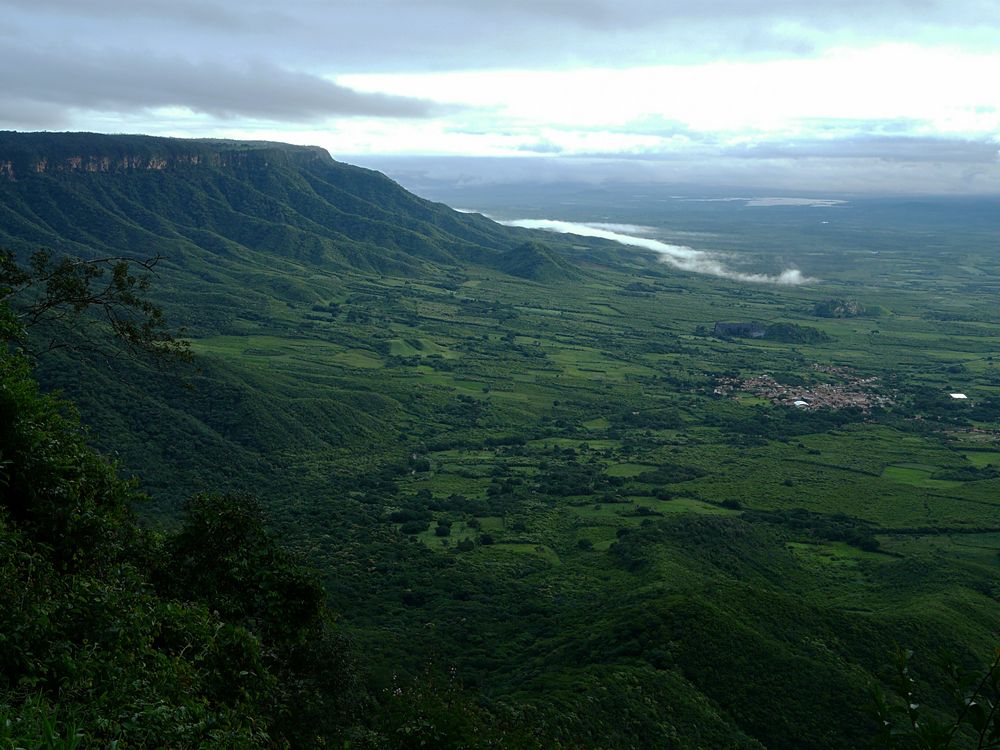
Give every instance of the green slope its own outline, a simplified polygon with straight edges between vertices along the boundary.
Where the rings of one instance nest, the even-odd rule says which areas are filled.
[[[102,254],[142,257],[162,255],[174,279],[184,279],[184,292],[202,295],[202,314],[224,315],[226,305],[265,304],[269,296],[286,301],[317,302],[321,296],[308,273],[334,275],[353,270],[405,276],[440,274],[445,269],[471,265],[502,269],[510,264],[515,275],[545,274],[546,280],[558,280],[557,270],[573,276],[571,268],[535,248],[529,266],[517,261],[527,233],[505,228],[479,215],[462,214],[414,196],[379,173],[334,161],[321,149],[266,143],[249,143],[85,134],[34,134],[0,133],[0,164],[8,165],[0,178],[0,245],[21,252],[42,246],[87,257]],[[234,284],[250,289],[250,299],[229,295]]]

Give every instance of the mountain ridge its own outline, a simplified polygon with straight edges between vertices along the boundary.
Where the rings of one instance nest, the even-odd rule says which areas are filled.
[[[265,166],[269,157],[283,156],[288,161],[334,160],[324,149],[314,146],[304,146],[268,141],[247,141],[197,138],[185,139],[138,135],[113,135],[84,132],[65,132],[61,133],[0,131],[0,174],[13,182],[37,174],[65,172],[117,172],[174,169],[185,167],[229,166],[255,158]]]
[[[479,266],[501,271],[512,264],[510,253],[537,234],[505,227],[481,215],[461,213],[411,194],[383,174],[334,160],[323,148],[261,141],[232,141],[79,133],[18,133],[0,132],[0,243],[22,253],[41,245],[72,254],[105,253],[128,256],[145,247],[145,255],[162,254],[181,269],[208,256],[222,263],[239,259],[244,265],[272,261],[275,256],[324,268],[408,275],[435,272],[439,266]],[[558,281],[560,263],[534,260],[527,265],[514,263],[520,277]],[[546,245],[567,245],[562,239],[546,238]]]

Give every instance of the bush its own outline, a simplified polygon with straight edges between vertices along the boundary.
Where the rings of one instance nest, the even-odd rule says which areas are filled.
[[[430,525],[428,521],[409,521],[402,524],[400,528],[401,533],[408,535],[413,535],[421,533],[427,530]]]

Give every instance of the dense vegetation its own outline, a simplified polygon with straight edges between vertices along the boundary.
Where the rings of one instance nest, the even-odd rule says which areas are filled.
[[[218,748],[331,747],[541,747],[539,738],[482,708],[448,676],[399,682],[391,692],[368,687],[366,666],[336,627],[317,577],[275,540],[255,499],[238,495],[200,494],[185,503],[177,530],[167,535],[140,526],[132,509],[147,499],[116,475],[115,467],[85,445],[85,433],[69,404],[39,393],[26,357],[5,345],[0,354],[0,746],[59,748],[96,747]],[[24,332],[6,307],[0,307],[0,321],[20,341]]]
[[[961,245],[916,255],[905,231],[870,233],[864,208],[845,209],[843,225],[812,254],[825,287],[774,288],[680,273],[651,256],[588,240],[509,229],[414,198],[381,176],[335,163],[312,151],[265,144],[166,144],[122,138],[115,159],[135,152],[163,168],[49,169],[0,184],[2,238],[24,260],[40,244],[86,257],[162,255],[152,290],[171,318],[188,327],[195,366],[164,371],[140,362],[60,349],[39,358],[36,372],[46,385],[63,387],[93,427],[90,440],[115,455],[151,497],[136,507],[152,531],[125,518],[137,498],[91,457],[116,494],[105,519],[124,535],[86,585],[110,586],[109,571],[127,571],[151,615],[128,615],[133,600],[100,606],[110,621],[136,622],[134,633],[166,632],[164,607],[189,624],[191,649],[135,635],[142,648],[92,649],[108,665],[133,653],[167,664],[147,699],[200,717],[182,725],[246,738],[251,729],[307,747],[302,727],[351,746],[469,746],[862,748],[880,743],[870,688],[902,700],[891,657],[899,644],[917,653],[910,672],[927,715],[952,712],[947,671],[932,656],[947,649],[962,666],[982,665],[1000,633],[997,408],[995,281],[971,271],[993,262],[992,227],[957,213]],[[734,219],[717,204],[683,205],[684,231],[713,233],[736,256],[762,241],[813,248],[800,208]],[[56,671],[45,665],[36,684],[7,685],[16,716],[47,715],[105,740],[127,731],[87,705],[100,680],[81,667],[83,686],[62,694]],[[786,386],[816,390],[867,377],[891,400],[876,409],[793,410],[748,392],[721,398],[716,382],[765,375]],[[56,587],[79,579],[61,574],[48,532],[11,514],[3,529]],[[101,154],[107,143],[80,135],[52,150],[41,135],[27,146],[11,134],[25,164]],[[874,320],[816,316],[816,306],[832,296],[891,311]],[[235,678],[204,643],[216,626],[238,643]],[[774,336],[723,338],[709,333],[724,321],[759,320]],[[10,364],[32,403],[53,403],[30,389],[24,364]],[[881,252],[860,272],[861,254],[858,233]],[[190,680],[191,706],[169,697],[176,681]],[[650,224],[656,215],[644,208],[619,220]],[[31,619],[50,643],[54,619]],[[891,210],[876,204],[873,225],[884,226]],[[950,391],[967,392],[970,404],[951,401]],[[87,647],[69,642],[71,662]],[[891,267],[902,257],[922,270]]]

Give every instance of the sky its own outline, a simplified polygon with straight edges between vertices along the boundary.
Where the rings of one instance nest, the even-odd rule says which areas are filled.
[[[698,0],[284,0],[0,0],[0,129],[123,132],[176,136],[253,138],[325,146],[337,159],[431,172],[437,179],[474,181],[565,180],[747,185],[784,191],[973,194],[1000,194],[1000,0]]]

